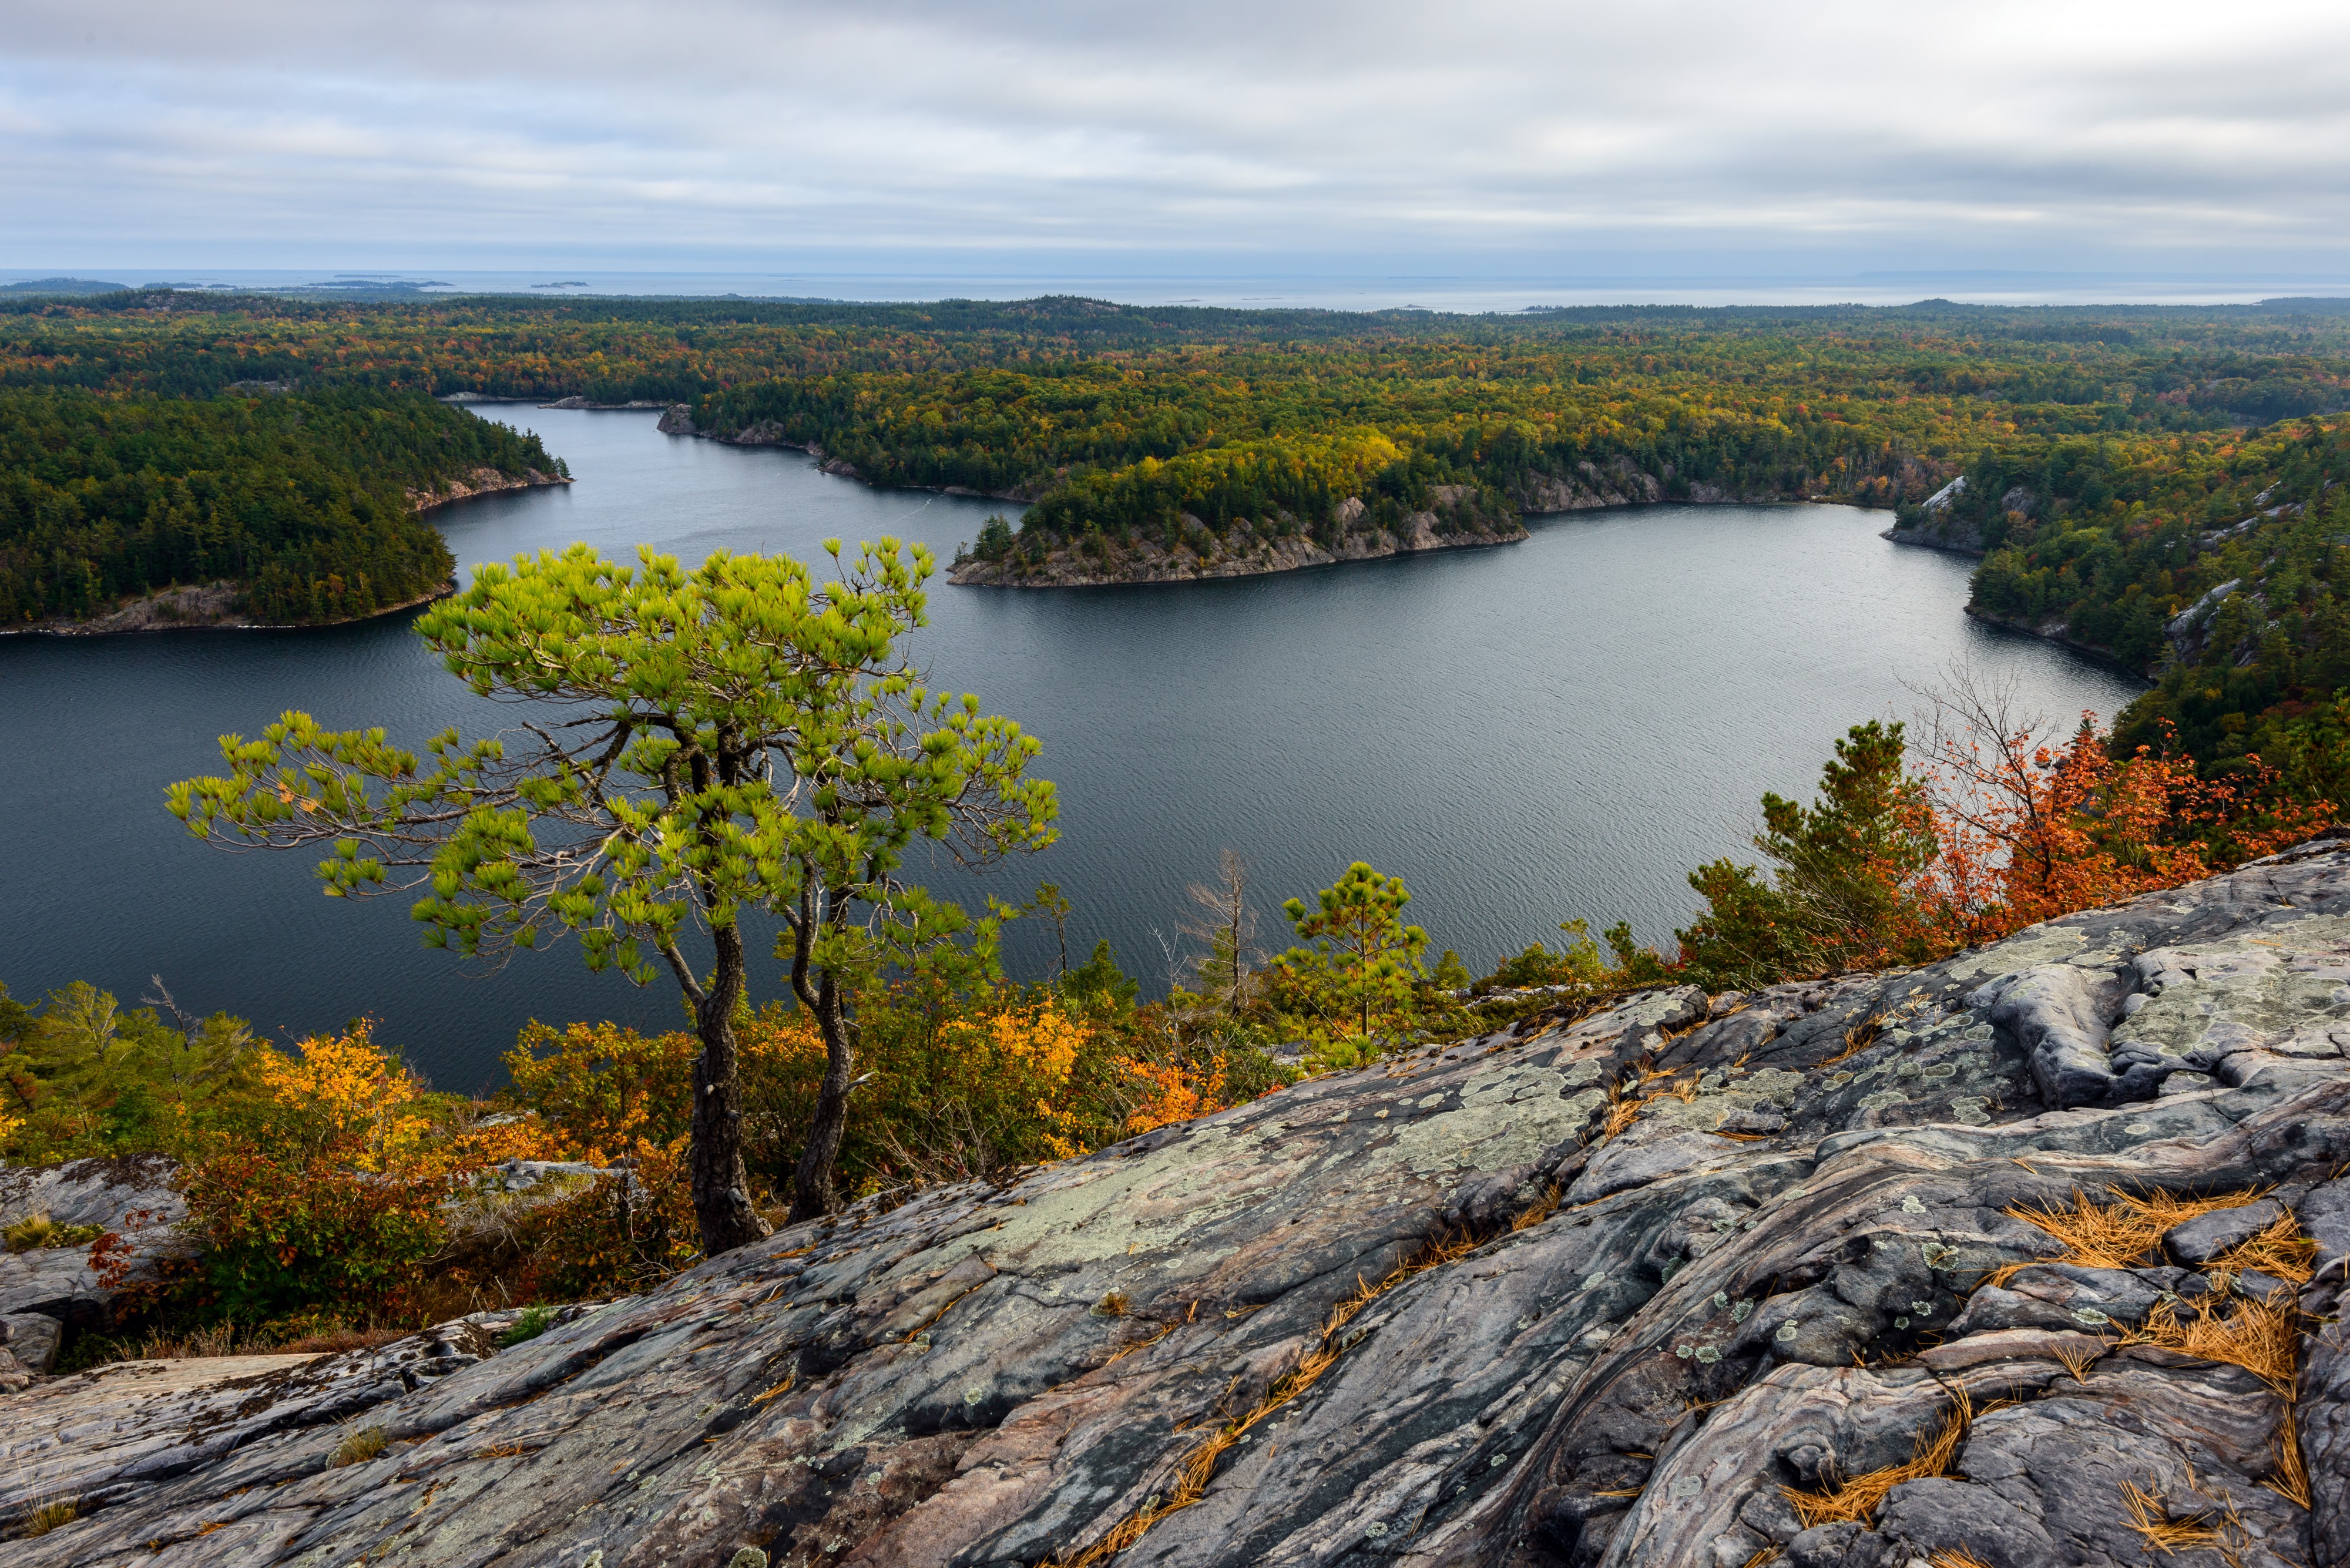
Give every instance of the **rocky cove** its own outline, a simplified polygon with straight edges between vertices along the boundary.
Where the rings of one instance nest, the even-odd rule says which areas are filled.
[[[1061,1164],[796,1227],[503,1349],[497,1314],[339,1355],[119,1364],[8,1395],[0,1512],[76,1498],[83,1517],[8,1548],[12,1564],[735,1564],[1308,1563],[1834,1566],[2135,1564],[2163,1542],[2185,1563],[2334,1565],[2350,1560],[2350,1363],[2333,1328],[2350,1255],[2350,840],[2336,835],[2207,881],[2058,919],[1931,966],[1723,994],[1662,989],[1326,1076]],[[2153,1216],[2128,1257],[2097,1253],[2081,1214]],[[380,1457],[333,1464],[366,1431]]]

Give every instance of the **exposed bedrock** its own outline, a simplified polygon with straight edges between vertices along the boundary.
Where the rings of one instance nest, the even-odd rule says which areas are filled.
[[[1305,1085],[993,1188],[962,1188],[792,1231],[494,1354],[479,1326],[295,1367],[119,1369],[34,1384],[0,1430],[0,1516],[58,1496],[86,1500],[81,1520],[6,1548],[11,1565],[727,1564],[747,1545],[777,1564],[978,1568],[1073,1557],[1127,1520],[1153,1518],[1120,1564],[1722,1565],[1756,1562],[1898,1568],[1960,1548],[1991,1568],[2144,1563],[2148,1528],[2171,1532],[2182,1564],[2350,1563],[2350,1351],[2329,1324],[2349,1276],[2350,844],[2321,842],[2202,884],[2056,921],[1936,966],[1713,998],[1679,989]],[[2294,1300],[2289,1282],[2219,1261],[2286,1212],[2318,1243],[2293,1381],[2128,1338],[2132,1328],[2216,1301],[2221,1319]],[[2164,1262],[2095,1268],[2009,1210],[2058,1207],[2109,1189],[2263,1198],[2172,1227]],[[1943,1473],[1900,1481],[1861,1518],[1805,1523],[1794,1500],[1906,1459],[1949,1430]],[[383,1428],[382,1458],[328,1468],[353,1427]],[[1644,1110],[1609,1137],[1610,1090],[1631,1079]],[[2311,1509],[2298,1505],[2292,1452],[2305,1458]],[[1398,1273],[1440,1237],[1449,1261]]]

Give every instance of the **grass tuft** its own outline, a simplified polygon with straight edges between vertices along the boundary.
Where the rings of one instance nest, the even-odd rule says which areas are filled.
[[[4,1242],[8,1252],[16,1253],[43,1249],[59,1249],[81,1245],[97,1241],[105,1231],[100,1225],[67,1225],[56,1221],[45,1211],[29,1215],[0,1230],[0,1242]]]
[[[1927,1560],[1930,1568],[1990,1568],[1989,1564],[1964,1547],[1940,1549],[1931,1553]]]
[[[1786,1487],[1782,1490],[1805,1529],[1850,1521],[1873,1525],[1875,1511],[1892,1489],[1907,1481],[1945,1474],[1970,1424],[1973,1409],[1963,1387],[1933,1435],[1920,1435],[1910,1459],[1834,1484],[1825,1492],[1814,1493]]]
[[[79,1503],[77,1499],[60,1498],[36,1505],[26,1517],[20,1534],[27,1538],[43,1536],[80,1518]]]
[[[1114,1290],[1105,1294],[1091,1309],[1094,1315],[1109,1318],[1121,1318],[1127,1316],[1130,1309],[1129,1299],[1121,1292]]]
[[[328,1468],[336,1469],[366,1462],[380,1457],[389,1446],[388,1435],[381,1427],[348,1429],[328,1460]]]

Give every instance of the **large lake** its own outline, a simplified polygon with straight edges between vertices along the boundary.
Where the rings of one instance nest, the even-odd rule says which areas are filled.
[[[1910,691],[1958,660],[2013,678],[2050,713],[2113,712],[2137,685],[2056,647],[1981,626],[1962,615],[1969,562],[1880,541],[1883,513],[1801,505],[1641,508],[1540,520],[1523,545],[1198,587],[1041,593],[936,587],[919,649],[939,683],[972,691],[1039,736],[1063,805],[1061,842],[989,881],[1014,901],[1051,879],[1073,898],[1072,950],[1105,937],[1153,991],[1166,984],[1162,947],[1224,846],[1252,861],[1267,945],[1277,945],[1279,901],[1327,884],[1356,857],[1407,878],[1412,917],[1480,968],[1582,914],[1660,941],[1689,915],[1688,867],[1744,848],[1762,791],[1809,794],[1834,741],[1855,721],[1911,711]],[[305,856],[225,855],[192,841],[161,806],[168,782],[215,767],[217,735],[256,732],[289,706],[337,726],[382,725],[410,744],[451,723],[479,731],[512,718],[475,701],[423,651],[401,617],[361,627],[288,633],[182,633],[110,639],[0,639],[0,788],[16,830],[0,865],[6,919],[0,977],[22,999],[86,978],[131,1001],[158,972],[190,1010],[235,1012],[274,1036],[325,1029],[363,1012],[444,1088],[483,1086],[525,1021],[610,1018],[669,1028],[682,1019],[675,992],[588,973],[568,942],[483,977],[421,944],[403,901],[326,901]],[[435,515],[464,565],[583,540],[624,557],[641,541],[695,562],[715,547],[816,556],[825,536],[918,538],[947,556],[996,507],[988,503],[872,489],[818,472],[804,454],[660,436],[649,413],[487,410],[540,432],[578,477],[573,487],[466,502]],[[1050,933],[1024,921],[1006,949],[1014,973],[1043,973]],[[946,875],[933,888],[976,903],[979,888]],[[755,993],[778,994],[776,965],[761,963]]]

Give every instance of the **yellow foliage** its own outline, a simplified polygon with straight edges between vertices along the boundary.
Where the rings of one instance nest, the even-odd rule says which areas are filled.
[[[534,1023],[504,1059],[518,1098],[543,1116],[561,1156],[602,1164],[630,1153],[643,1143],[664,1144],[683,1132],[691,1104],[691,1072],[700,1046],[695,1035],[675,1032],[650,1035],[608,1023],[575,1023],[560,1030]],[[765,1044],[764,1019],[744,1032],[742,1044],[746,1059]]]
[[[1063,1013],[1056,1001],[1047,1000],[1035,1005],[1008,1008],[990,1017],[962,1026],[958,1033],[983,1033],[987,1047],[1003,1064],[1021,1068],[1056,1086],[1066,1082],[1083,1047],[1093,1035],[1089,1026]]]
[[[307,1126],[319,1151],[372,1173],[404,1170],[421,1155],[434,1131],[433,1122],[417,1108],[426,1086],[408,1067],[373,1045],[370,1024],[361,1020],[341,1037],[314,1036],[300,1042],[298,1058],[265,1052],[257,1068],[263,1088],[276,1106]]]

